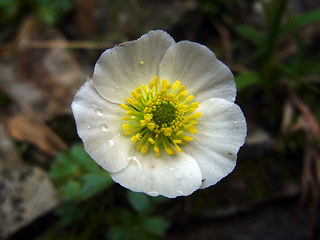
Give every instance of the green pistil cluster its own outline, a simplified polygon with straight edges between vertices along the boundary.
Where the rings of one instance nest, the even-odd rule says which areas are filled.
[[[178,114],[177,107],[177,105],[173,102],[169,100],[159,101],[161,99],[157,99],[153,106],[150,110],[150,112],[153,116],[153,118],[152,118],[155,123],[160,126],[165,125],[170,125],[174,124],[176,118]]]
[[[169,84],[165,78],[159,85],[159,80],[156,76],[149,84],[149,88],[145,85],[138,87],[135,91],[131,92],[133,99],[128,97],[126,100],[130,105],[121,104],[122,108],[127,111],[123,120],[130,122],[122,125],[126,136],[133,135],[130,140],[136,144],[136,148],[144,154],[148,151],[150,145],[153,145],[153,149],[157,156],[160,156],[160,147],[163,146],[167,154],[175,154],[174,148],[178,152],[183,152],[179,146],[187,142],[192,141],[192,137],[184,134],[185,131],[194,134],[198,131],[194,127],[197,123],[196,119],[201,116],[201,112],[193,113],[200,105],[196,102],[189,104],[195,96],[191,95],[187,96],[187,92],[184,85],[180,86],[180,82],[176,81],[173,85]]]

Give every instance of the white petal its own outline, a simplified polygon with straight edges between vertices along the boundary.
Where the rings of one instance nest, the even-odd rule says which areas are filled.
[[[244,116],[239,106],[231,102],[226,101],[222,99],[210,99],[200,104],[198,109],[203,115],[198,119],[198,123],[197,127],[198,131],[194,136],[193,141],[184,146],[183,151],[193,157],[198,163],[202,174],[203,182],[201,188],[206,188],[218,182],[222,178],[229,174],[234,168],[236,164],[237,153],[239,149],[244,143],[247,128]]]
[[[149,83],[154,77],[159,75],[159,66],[164,54],[171,45],[175,43],[175,42],[171,36],[162,30],[157,30],[155,31],[151,31],[134,41],[123,43],[105,51],[97,62],[94,70],[93,81],[96,88],[100,95],[112,102],[121,103],[132,94],[129,93],[143,84],[149,85]]]
[[[125,168],[128,164],[126,160],[128,151],[132,144],[128,138],[121,132],[121,118],[124,112],[118,104],[111,103],[102,98],[95,89],[91,80],[89,80],[84,84],[76,95],[72,105],[73,113],[76,121],[77,131],[84,144],[85,149],[92,158],[107,171],[115,172]]]
[[[151,149],[145,156],[139,152],[136,152],[134,156],[131,157],[131,164],[123,170],[119,172],[111,174],[112,179],[125,187],[138,192],[144,192],[149,195],[154,196],[162,195],[171,198],[189,195],[200,187],[201,183],[201,173],[195,160],[191,157],[184,153],[181,153],[170,156],[164,153],[160,157],[156,157]]]
[[[171,84],[177,80],[178,80],[185,85],[190,94],[194,94],[196,101],[200,103],[201,102],[211,98],[222,98],[226,100],[234,102],[236,94],[236,89],[233,75],[228,67],[218,60],[213,52],[203,45],[197,43],[186,41],[182,41],[171,46],[166,53],[160,65],[160,79],[167,79]]]

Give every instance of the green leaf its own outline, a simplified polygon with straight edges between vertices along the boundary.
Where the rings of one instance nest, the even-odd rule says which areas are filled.
[[[142,226],[145,230],[146,231],[157,236],[163,236],[168,228],[169,227],[169,223],[165,218],[161,217],[155,217],[153,218],[145,219],[143,223],[142,222]]]
[[[67,154],[61,153],[57,155],[57,158],[58,164],[54,165],[49,173],[49,176],[54,179],[65,178],[66,178],[69,176],[76,175],[79,170],[78,166],[72,162],[71,158],[69,158]]]
[[[0,3],[0,22],[3,23],[12,24],[12,20],[13,21],[19,17],[19,13],[21,10],[23,5],[22,1],[16,0],[1,0]]]
[[[84,197],[82,198],[87,198],[105,189],[111,185],[112,184],[112,180],[110,176],[106,173],[108,172],[103,172],[99,173],[96,173],[88,174],[82,177],[84,184],[80,192],[79,191],[79,196]]]
[[[80,215],[81,215],[81,210],[78,204],[77,203],[68,201],[69,202],[65,202],[59,205],[55,212],[59,215],[60,219],[59,218],[59,223],[61,226],[65,226],[71,223]]]
[[[287,23],[283,25],[280,32],[283,34],[293,30],[293,29],[297,29],[313,23],[320,22],[320,9],[316,9],[306,13],[296,16],[293,18],[289,19]]]
[[[307,69],[309,73],[319,73],[320,71],[320,61],[318,62],[313,62],[308,66],[306,66]]]
[[[132,233],[131,229],[129,229],[125,226],[115,226],[111,228],[107,235],[107,239],[112,240],[118,240],[131,239]]]
[[[151,204],[150,197],[143,193],[128,191],[128,199],[133,208],[139,212],[146,212],[150,211],[152,206]]]
[[[240,91],[246,88],[255,84],[259,83],[261,80],[258,74],[254,72],[244,72],[246,73],[239,74],[235,76],[235,79],[238,91]]]
[[[297,16],[294,20],[294,24],[298,27],[306,26],[307,25],[313,23],[320,22],[320,8],[313,10],[303,14]]]
[[[293,68],[290,68],[289,64],[288,66],[278,63],[275,63],[274,66],[276,69],[280,70],[281,73],[285,75],[289,76],[295,80],[299,81],[300,78],[298,74],[295,70],[297,69]]]
[[[113,182],[110,177],[108,173],[101,168],[85,151],[83,147],[79,145],[74,145],[69,151],[62,153],[58,154],[56,163],[52,166],[50,171],[49,176],[55,180],[55,182],[58,186],[58,188],[65,199],[69,199],[76,200],[86,199],[110,186]]]
[[[241,36],[248,40],[248,41],[256,46],[260,46],[263,45],[264,39],[262,35],[257,31],[253,28],[249,26],[241,24],[235,26],[235,31]]]
[[[35,11],[36,14],[40,20],[46,24],[51,25],[52,25],[59,21],[62,16],[67,12],[71,10],[73,6],[70,0],[36,0]]]
[[[156,197],[152,197],[152,202],[157,203],[155,204],[159,203],[163,203],[169,201],[169,199],[163,196],[160,195]]]
[[[82,146],[78,145],[74,145],[71,149],[70,154],[71,158],[78,164],[86,171],[91,172],[95,172],[101,170],[101,169],[97,163],[88,155]]]
[[[66,183],[67,184],[62,185],[59,189],[62,193],[65,199],[67,200],[71,200],[77,198],[81,189],[81,183],[73,180],[71,180]]]

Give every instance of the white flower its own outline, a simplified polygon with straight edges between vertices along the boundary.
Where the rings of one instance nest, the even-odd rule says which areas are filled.
[[[197,43],[186,41],[176,43],[170,35],[161,30],[151,31],[135,41],[123,43],[105,51],[97,62],[92,79],[86,82],[75,96],[72,106],[78,132],[89,155],[109,173],[114,181],[131,190],[146,193],[152,196],[162,195],[171,198],[188,195],[200,188],[205,188],[215,184],[234,169],[239,148],[243,145],[246,134],[246,121],[240,108],[235,103],[236,89],[233,76],[228,67],[215,58],[215,54],[206,47]]]

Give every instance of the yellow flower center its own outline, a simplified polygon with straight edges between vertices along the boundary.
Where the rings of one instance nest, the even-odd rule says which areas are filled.
[[[195,96],[189,95],[184,85],[180,86],[180,82],[176,81],[173,85],[169,84],[167,80],[163,79],[160,84],[157,75],[149,84],[149,86],[143,85],[131,92],[133,98],[128,97],[126,100],[128,104],[121,104],[121,106],[126,112],[126,116],[122,119],[128,122],[122,125],[126,136],[132,136],[131,141],[136,144],[136,148],[144,154],[149,150],[151,145],[156,155],[160,157],[160,148],[163,148],[167,154],[174,154],[176,149],[177,153],[182,151],[179,145],[189,142],[193,139],[188,133],[195,134],[197,131],[195,127],[197,123],[196,119],[201,117],[201,112],[193,113],[200,105],[196,102],[192,102]]]

